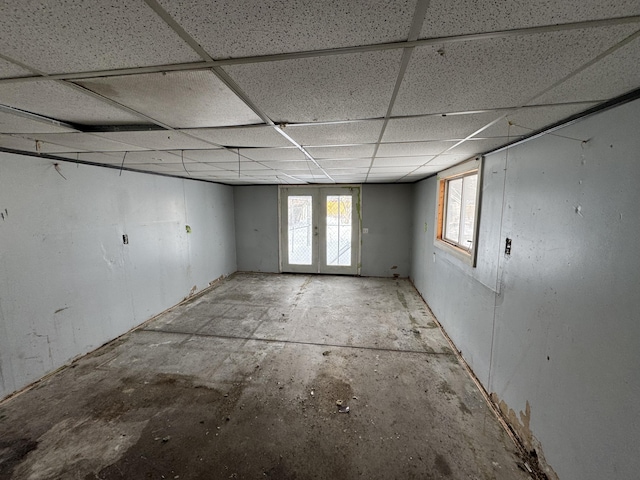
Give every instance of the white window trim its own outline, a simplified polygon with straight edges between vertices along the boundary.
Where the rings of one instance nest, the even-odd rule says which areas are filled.
[[[436,225],[434,229],[434,246],[448,253],[472,267],[476,266],[478,239],[478,230],[480,215],[480,208],[482,185],[482,157],[479,156],[461,163],[455,166],[438,173],[437,178],[438,181],[436,193],[436,210],[435,215],[436,221]],[[477,170],[476,210],[475,212],[472,248],[468,251],[452,244],[443,239],[445,205],[442,203],[446,201],[446,194],[443,189],[446,181],[455,177],[459,177]]]

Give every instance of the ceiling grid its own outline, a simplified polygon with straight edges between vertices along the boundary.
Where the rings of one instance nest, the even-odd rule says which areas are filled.
[[[492,151],[597,108],[640,89],[640,4],[635,0],[577,0],[549,1],[435,0],[317,0],[274,0],[258,2],[190,0],[88,0],[64,0],[31,9],[12,4],[0,21],[0,150],[143,172],[231,184],[414,182],[476,155]]]

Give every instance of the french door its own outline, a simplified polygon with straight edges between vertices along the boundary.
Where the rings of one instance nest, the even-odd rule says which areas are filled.
[[[280,187],[280,250],[281,270],[285,272],[342,274],[358,274],[360,235],[360,187]]]

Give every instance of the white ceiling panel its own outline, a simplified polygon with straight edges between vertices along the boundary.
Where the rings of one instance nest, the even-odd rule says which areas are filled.
[[[238,154],[234,151],[223,149],[211,149],[207,150],[192,150],[184,151],[184,157],[200,162],[216,163],[235,162],[237,165],[238,159]]]
[[[377,154],[377,156],[383,157],[414,156],[425,156],[436,155],[441,153],[455,144],[457,142],[451,142],[435,141],[433,142],[418,142],[396,143],[388,143],[380,144]]]
[[[402,168],[411,166],[416,167],[420,166],[428,162],[434,158],[433,156],[421,156],[417,157],[376,157],[373,163],[373,167],[402,167]]]
[[[413,166],[396,166],[378,167],[374,165],[369,171],[369,175],[381,175],[385,174],[389,175],[394,174],[398,175],[398,176],[407,174],[413,171],[419,167]]]
[[[68,147],[59,145],[22,136],[22,135],[13,134],[11,135],[0,135],[0,147],[25,151],[35,153],[42,153],[57,154],[63,152],[69,152],[73,150]]]
[[[349,159],[319,159],[318,162],[323,168],[328,169],[338,169],[336,170],[344,169],[363,168],[368,169],[371,163],[371,158],[351,158]]]
[[[309,172],[309,170],[312,166],[315,168],[311,162],[307,160],[299,160],[295,161],[267,161],[261,162],[266,166],[270,168],[275,170],[300,171],[304,171]]]
[[[443,115],[397,119],[390,119],[383,138],[383,142],[396,142],[460,139],[466,137],[496,118],[497,113],[482,113],[478,114],[452,115]]]
[[[407,179],[411,179],[414,180],[435,174],[444,169],[444,168],[437,166],[426,165],[428,166],[423,166],[418,168],[409,174]],[[447,166],[452,166],[455,164],[451,164]]]
[[[30,71],[13,63],[0,58],[0,78],[20,77],[25,76],[29,76],[34,73]]]
[[[404,115],[473,110],[520,106],[555,82],[561,79],[633,32],[637,25],[624,25],[615,27],[559,32],[447,44],[439,54],[437,46],[421,47],[415,49],[393,110],[393,115]]]
[[[303,161],[306,157],[297,147],[288,147],[286,148],[256,148],[240,149],[240,153],[245,156],[254,160],[261,161]]]
[[[278,123],[296,123],[339,120],[349,120],[384,117],[396,82],[402,50],[394,50],[354,54],[230,66],[224,68],[248,95],[263,109],[270,118]]]
[[[214,147],[206,142],[183,134],[177,131],[165,130],[155,130],[153,131],[133,131],[111,132],[95,133],[94,135],[113,141],[119,142],[130,145],[134,145],[145,149],[158,150],[206,149]]]
[[[90,133],[51,133],[49,134],[24,134],[23,136],[67,147],[67,151],[120,151],[143,150],[142,147],[135,146],[113,141]]]
[[[374,143],[378,141],[383,123],[385,123],[381,120],[374,120],[370,121],[350,122],[341,123],[310,125],[287,125],[286,132],[301,145],[336,145],[355,144]]]
[[[276,131],[273,127],[265,125],[258,126],[223,128],[199,129],[194,129],[186,130],[185,132],[202,139],[221,145],[233,147],[284,147],[292,145],[288,140]]]
[[[331,175],[337,183],[344,184],[351,183],[355,184],[364,183],[366,179],[366,175],[365,174],[361,175]]]
[[[168,164],[181,163],[181,151],[132,151],[126,153],[125,164],[139,164],[164,163]],[[185,157],[185,162],[189,161],[191,160]]]
[[[226,0],[215,1],[159,0],[161,4],[213,58],[239,57],[363,45],[406,40],[410,28],[416,0],[398,0],[391,2],[384,0],[331,0],[322,2],[305,0],[282,0],[265,2]]]
[[[209,70],[198,70],[121,76],[84,80],[77,83],[93,91],[175,128],[186,128],[209,127],[251,124],[261,122],[260,118],[222,82]]]
[[[21,83],[8,83],[0,84],[0,103],[9,106],[63,121],[81,124],[122,124],[133,123],[138,124],[147,123],[139,117],[117,108],[83,93],[60,82],[50,81],[33,81]]]
[[[334,177],[334,175],[338,175],[342,176],[349,175],[353,176],[358,175],[366,175],[369,169],[367,168],[356,168],[354,169],[326,169],[330,176]]]
[[[466,154],[454,154],[453,152],[449,152],[446,154],[440,155],[430,160],[425,164],[431,167],[435,167],[440,169],[438,170],[443,170],[448,167],[457,164],[470,158],[470,156]]]
[[[198,61],[200,57],[190,48],[143,2],[126,2],[115,0],[63,0],[51,2],[3,2],[0,29],[3,33],[3,54],[34,68],[50,73],[97,70]]]
[[[621,95],[638,87],[640,79],[640,38],[639,38],[618,50],[564,83],[540,97],[535,99],[535,103],[549,103],[561,101],[577,101],[604,100]]]
[[[600,0],[567,0],[559,1],[537,0],[457,0],[453,2],[449,0],[431,0],[421,32],[421,38],[435,37],[540,26],[635,15],[640,14],[640,4],[635,0],[604,1]]]
[[[373,143],[368,145],[351,145],[327,147],[306,147],[306,149],[313,158],[317,159],[331,159],[354,158],[371,158],[374,152],[375,146]]]
[[[485,153],[508,143],[508,139],[501,137],[499,138],[494,138],[479,140],[469,140],[448,151],[447,153],[461,155],[467,155],[469,158],[476,155]]]
[[[55,133],[74,132],[75,130],[44,121],[34,120],[17,115],[1,112],[0,113],[0,133]]]
[[[80,152],[76,154],[76,159],[88,162],[104,164],[111,165],[116,165],[120,166],[122,163],[124,153],[120,152]]]
[[[505,142],[515,137],[528,135],[535,131],[583,111],[595,105],[594,103],[579,103],[581,104],[561,105],[552,105],[536,107],[529,107],[521,109],[509,115],[495,124],[480,133],[478,137],[505,137]]]

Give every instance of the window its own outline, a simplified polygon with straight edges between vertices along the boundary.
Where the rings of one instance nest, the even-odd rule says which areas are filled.
[[[475,265],[477,230],[480,194],[480,157],[441,172],[438,176],[438,202],[436,240],[434,245],[449,252],[473,266]]]

